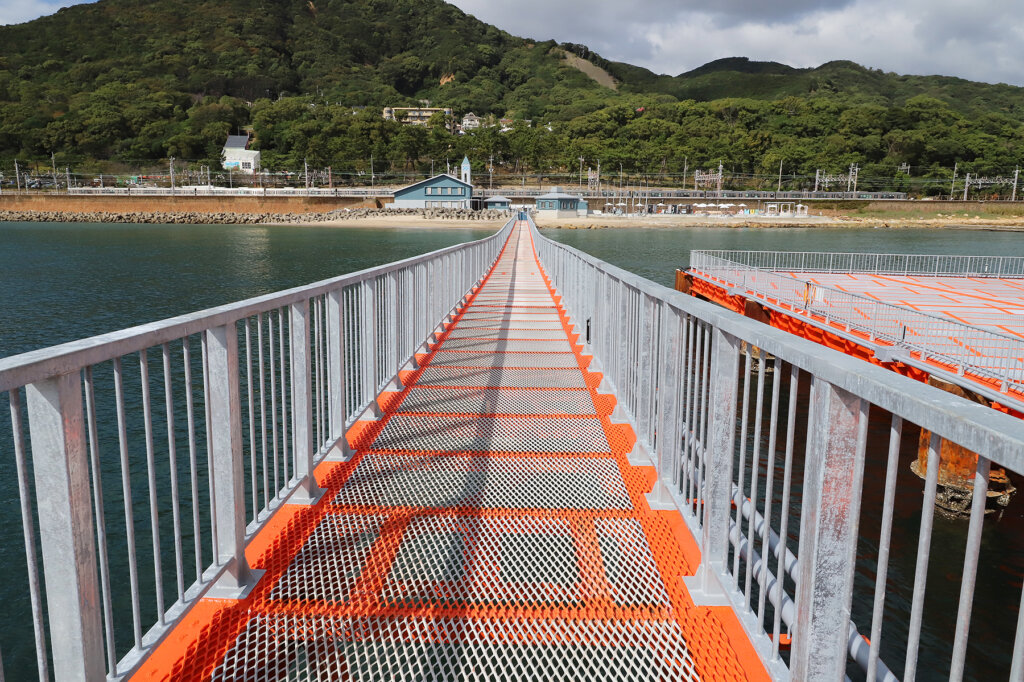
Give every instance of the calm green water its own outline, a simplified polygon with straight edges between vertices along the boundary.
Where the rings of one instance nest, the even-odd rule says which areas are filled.
[[[0,357],[251,297],[385,263],[490,234],[490,230],[422,229],[384,230],[238,226],[145,226],[0,223]],[[685,228],[679,229],[546,230],[548,236],[671,287],[675,269],[688,267],[690,249],[742,249],[1024,255],[1024,235],[1000,232],[855,229],[775,229]],[[1016,604],[1024,571],[1024,527],[1019,499],[1000,519],[987,522],[978,600],[1000,606],[996,617],[976,606],[972,641],[977,643],[972,655],[991,657],[993,665],[968,672],[971,679],[997,678],[1010,651],[1016,615],[1005,607],[1006,595]],[[34,665],[20,524],[14,512],[0,528],[0,640],[9,679],[33,679]],[[903,470],[900,481],[907,490],[897,514],[890,603],[902,614],[910,607],[906,587],[912,577],[921,484]],[[930,574],[928,613],[955,610],[964,535],[963,523],[936,519],[936,544],[951,551],[934,551]],[[13,511],[18,505],[5,404],[0,419],[0,502]],[[926,623],[925,640],[937,643],[946,638],[949,622]],[[878,499],[865,497],[866,519],[876,519],[864,536],[877,538]],[[861,601],[853,606],[859,622],[869,623],[870,604]],[[939,672],[943,662],[923,663],[922,678]],[[901,622],[891,632],[897,639],[906,636]],[[111,462],[112,488],[117,489],[116,462]],[[877,459],[871,458],[872,471],[881,475]],[[871,554],[870,541],[860,551]],[[119,645],[129,640],[119,632]]]

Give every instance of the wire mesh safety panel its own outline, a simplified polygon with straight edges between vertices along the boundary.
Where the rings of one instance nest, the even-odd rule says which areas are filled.
[[[25,616],[6,625],[34,629],[35,651],[5,648],[8,675],[18,679],[92,680],[129,675],[202,595],[238,596],[257,580],[244,554],[245,544],[284,503],[311,504],[321,495],[312,476],[313,467],[330,452],[351,456],[343,435],[361,413],[378,411],[375,398],[383,387],[395,383],[401,369],[493,264],[513,226],[511,221],[492,237],[381,267],[157,323],[0,360],[0,390],[9,396],[10,431],[3,429],[0,453],[16,470],[27,574]]]
[[[985,406],[971,402],[655,284],[541,236],[534,228],[539,257],[576,326],[590,330],[587,351],[637,432],[640,447],[658,469],[657,496],[683,516],[701,551],[700,570],[685,582],[696,602],[730,604],[770,674],[779,679],[1020,679],[1024,671],[1024,628],[1018,620],[1021,586],[1012,576],[1017,533],[997,511],[1013,491],[1004,474],[1024,471],[1024,422]],[[965,454],[975,462],[966,480],[954,481],[940,471],[940,461]]]

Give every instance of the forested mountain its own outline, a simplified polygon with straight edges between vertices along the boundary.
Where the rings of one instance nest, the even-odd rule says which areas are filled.
[[[510,35],[438,0],[100,0],[19,25],[0,27],[0,158],[42,159],[54,152],[62,164],[91,165],[100,160],[135,162],[170,157],[199,162],[215,160],[227,133],[252,125],[267,166],[293,167],[305,160],[341,168],[361,169],[370,155],[393,166],[423,168],[433,158],[494,155],[500,167],[530,168],[573,167],[578,156],[633,170],[670,172],[723,161],[732,172],[756,174],[783,164],[793,173],[857,163],[886,173],[905,162],[926,175],[959,161],[988,173],[1014,166],[1024,148],[1024,88],[935,76],[897,76],[839,60],[811,70],[737,58],[716,61],[678,76],[657,75],[643,68],[606,60],[581,45],[540,42]],[[408,105],[424,100],[456,111],[517,118],[516,130],[503,135],[489,127],[464,137],[380,120],[381,106]],[[614,78],[594,79],[595,66]]]

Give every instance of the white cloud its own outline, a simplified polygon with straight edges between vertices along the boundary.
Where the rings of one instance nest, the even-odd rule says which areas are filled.
[[[453,4],[513,34],[542,40],[549,39],[586,44],[606,58],[636,64],[660,73],[679,74],[717,58],[740,56],[807,67],[845,58],[869,67],[909,74],[943,74],[983,81],[1024,85],[1024,16],[1016,3],[1003,0],[730,0],[708,3],[703,0],[634,0],[628,3],[585,0],[522,0],[512,3],[483,0],[452,0]],[[0,24],[19,23],[86,0],[0,0]]]
[[[716,4],[684,0],[636,0],[631,3],[600,3],[566,0],[555,5],[547,0],[521,0],[513,5],[485,0],[452,0],[459,7],[514,34],[586,44],[606,58],[644,66],[659,73],[680,74],[717,58],[743,56],[757,60],[778,61],[799,67],[817,66],[831,60],[848,59],[873,68],[910,74],[938,74],[958,76],[974,80],[1024,85],[1024,15],[1004,0],[841,0],[829,2],[810,0],[786,0],[766,3],[761,0],[723,0]]]
[[[62,7],[86,2],[91,0],[0,0],[0,25],[16,24],[25,22],[41,16],[52,14]]]

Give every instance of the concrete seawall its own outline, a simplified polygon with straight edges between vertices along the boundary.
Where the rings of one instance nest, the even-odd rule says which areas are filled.
[[[278,214],[298,214],[325,213],[340,209],[381,208],[382,204],[378,199],[359,197],[315,197],[259,196],[247,197],[225,196],[153,196],[40,194],[36,195],[2,194],[0,198],[0,211],[23,212],[62,212],[95,214],[106,213],[131,214],[135,213]]]

